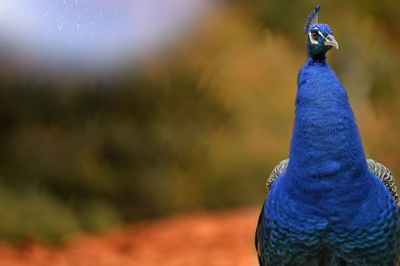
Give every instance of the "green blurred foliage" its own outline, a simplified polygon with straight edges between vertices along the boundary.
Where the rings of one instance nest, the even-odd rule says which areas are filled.
[[[222,125],[230,115],[197,83],[195,75],[183,75],[178,73],[161,82],[140,78],[109,84],[99,82],[93,85],[60,88],[48,82],[41,82],[30,79],[21,82],[14,79],[2,82],[1,97],[5,104],[1,105],[2,143],[0,171],[5,187],[27,192],[17,202],[28,202],[20,208],[32,209],[32,215],[42,202],[50,201],[37,214],[48,213],[39,217],[37,223],[62,220],[72,225],[54,225],[62,234],[71,229],[100,229],[121,219],[127,220],[165,214],[177,207],[184,208],[192,207],[190,201],[183,200],[178,192],[192,182],[195,187],[197,181],[185,180],[183,175],[198,176],[208,164],[204,158],[206,147],[203,142],[207,132]],[[31,234],[49,236],[40,227]],[[51,194],[48,198],[37,197],[36,191],[42,191],[41,195]],[[17,205],[15,216],[9,219],[17,219],[21,214]],[[65,218],[53,211],[61,205],[60,212]],[[49,227],[49,234],[56,230]],[[11,228],[11,235],[17,232]],[[6,197],[4,203],[9,204]],[[31,222],[24,220],[20,223]]]
[[[71,81],[67,78],[51,78],[35,73],[25,74],[4,65],[0,71],[0,237],[15,240],[30,238],[57,241],[70,234],[82,231],[98,231],[127,222],[202,208],[220,208],[262,203],[265,193],[265,179],[275,164],[287,156],[292,125],[297,72],[305,58],[303,29],[304,23],[313,5],[308,1],[260,1],[254,0],[222,5],[211,11],[188,37],[175,44],[169,53],[127,70],[114,78],[90,78]],[[342,50],[330,52],[329,60],[347,89],[360,127],[367,153],[390,167],[396,173],[400,173],[399,157],[400,103],[398,77],[400,57],[399,8],[394,1],[331,1],[322,2],[320,21],[329,23],[333,28]]]

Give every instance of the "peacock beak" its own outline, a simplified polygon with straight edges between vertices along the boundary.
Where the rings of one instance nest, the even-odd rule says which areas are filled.
[[[325,40],[324,45],[327,46],[332,46],[336,48],[337,49],[339,49],[339,46],[333,35],[329,34],[326,38],[325,36]]]

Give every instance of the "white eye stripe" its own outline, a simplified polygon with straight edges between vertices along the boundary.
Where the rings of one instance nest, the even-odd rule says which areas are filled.
[[[309,34],[309,38],[311,43],[314,44],[318,44],[318,41],[312,37],[312,34],[310,30]],[[312,32],[313,31],[317,31],[320,36],[326,41],[328,40],[322,33],[318,28],[313,28]]]
[[[318,41],[313,38],[311,32],[309,32],[309,39],[312,44],[318,44]]]
[[[326,38],[322,33],[322,32],[318,30],[318,34],[324,38],[325,41],[326,39]]]

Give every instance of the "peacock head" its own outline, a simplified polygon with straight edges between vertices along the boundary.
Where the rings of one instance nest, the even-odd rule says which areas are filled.
[[[320,8],[320,5],[317,5],[311,13],[307,21],[305,26],[304,31],[307,36],[307,48],[308,56],[315,59],[321,58],[325,58],[325,53],[333,47],[339,50],[339,46],[333,35],[333,32],[329,25],[327,24],[318,23],[318,12]]]

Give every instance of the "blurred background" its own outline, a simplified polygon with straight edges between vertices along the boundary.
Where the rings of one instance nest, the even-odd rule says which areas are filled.
[[[312,1],[267,0],[235,1],[172,0],[130,1],[46,1],[0,0],[0,239],[17,243],[31,239],[51,243],[61,243],[72,235],[85,232],[98,232],[140,221],[190,212],[260,205],[264,199],[266,178],[276,163],[287,157],[293,120],[297,72],[306,58],[303,29],[306,18],[316,3]],[[329,52],[329,61],[347,89],[360,129],[367,155],[385,163],[395,174],[400,175],[400,77],[400,7],[395,0],[371,1],[321,0],[320,21],[331,24],[341,49]]]

